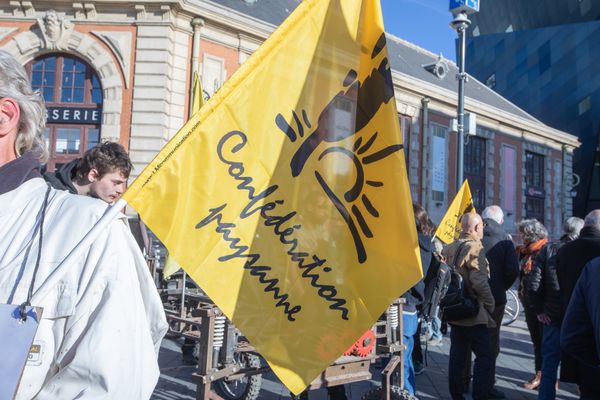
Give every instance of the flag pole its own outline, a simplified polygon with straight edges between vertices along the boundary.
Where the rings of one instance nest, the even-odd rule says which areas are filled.
[[[104,214],[91,229],[70,252],[64,260],[51,273],[33,295],[31,299],[31,304],[38,304],[44,297],[46,291],[50,288],[54,288],[70,268],[71,264],[81,256],[92,244],[110,223],[115,219],[122,209],[127,206],[127,201],[121,198],[106,210]]]

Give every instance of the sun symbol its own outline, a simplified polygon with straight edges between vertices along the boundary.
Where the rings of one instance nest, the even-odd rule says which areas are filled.
[[[368,214],[374,218],[379,218],[380,213],[363,190],[366,185],[376,188],[383,188],[384,182],[366,179],[364,170],[366,165],[375,163],[403,149],[403,144],[395,144],[367,155],[364,154],[373,146],[379,133],[375,132],[363,146],[361,136],[355,141],[352,151],[340,146],[329,147],[321,153],[318,159],[321,160],[329,154],[340,154],[350,158],[356,170],[356,180],[350,189],[343,194],[343,201],[337,196],[320,173],[315,170],[315,177],[325,193],[341,215],[351,234],[356,248],[358,261],[363,263],[368,259],[362,237],[373,238],[373,234],[365,216],[359,207],[361,203]]]

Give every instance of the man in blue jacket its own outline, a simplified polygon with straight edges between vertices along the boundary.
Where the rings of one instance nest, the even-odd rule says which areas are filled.
[[[579,381],[582,400],[600,399],[600,273],[600,256],[589,262],[585,267],[575,287],[563,321],[561,333],[561,346],[562,350],[576,359],[578,364]]]

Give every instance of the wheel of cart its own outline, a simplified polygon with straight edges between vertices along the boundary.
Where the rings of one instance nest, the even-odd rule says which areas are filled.
[[[406,391],[401,389],[397,386],[393,386],[390,391],[390,395],[389,399],[394,400],[418,400],[416,397],[412,396]],[[379,400],[386,399],[383,389],[380,387],[372,389],[366,393],[360,398],[363,400]]]
[[[243,376],[237,379],[225,378],[218,380],[214,383],[214,389],[217,394],[224,399],[229,400],[254,400],[258,398],[262,383],[262,374],[255,374],[257,375]],[[261,365],[261,360],[259,356],[255,354],[247,352],[236,352],[234,355],[234,362],[240,366],[241,370],[246,369],[260,369]]]

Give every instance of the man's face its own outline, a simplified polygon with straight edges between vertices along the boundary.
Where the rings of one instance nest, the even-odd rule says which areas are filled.
[[[89,195],[102,200],[108,203],[112,203],[119,199],[122,194],[123,194],[127,180],[125,176],[119,171],[114,171],[107,173],[100,178],[98,178],[97,171],[93,168],[90,172],[91,182]]]

